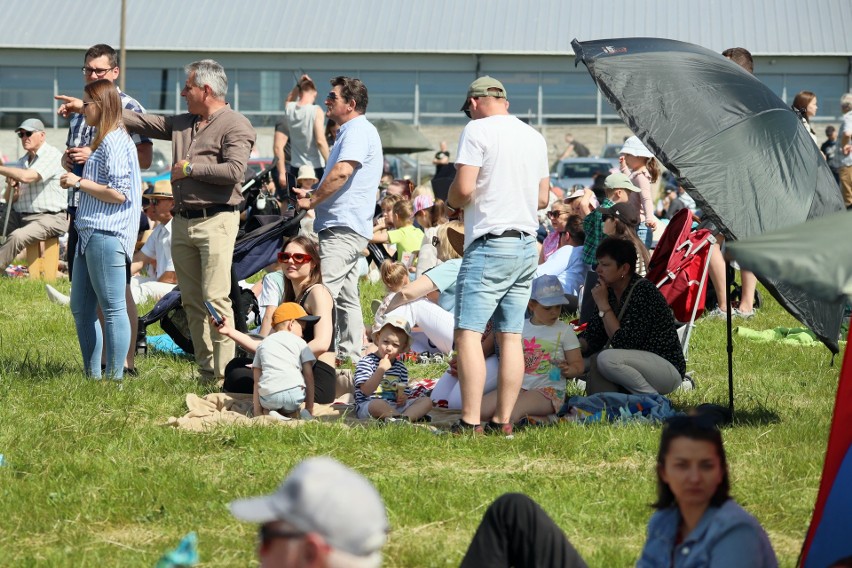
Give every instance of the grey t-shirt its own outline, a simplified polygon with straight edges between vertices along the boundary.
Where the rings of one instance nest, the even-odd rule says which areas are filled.
[[[287,331],[278,331],[271,334],[262,341],[255,354],[252,367],[262,369],[258,389],[259,395],[266,396],[292,388],[305,385],[302,369],[303,363],[313,363],[316,359],[306,342],[301,338]]]

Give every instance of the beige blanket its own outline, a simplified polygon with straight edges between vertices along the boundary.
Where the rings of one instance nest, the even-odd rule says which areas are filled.
[[[202,431],[225,424],[252,425],[277,425],[289,427],[298,427],[308,422],[298,419],[298,413],[293,420],[284,421],[268,416],[252,417],[252,394],[212,393],[202,397],[190,392],[186,397],[187,413],[181,417],[169,417],[166,424],[172,427],[194,431]],[[333,422],[349,426],[370,424],[374,422],[357,420],[354,415],[353,409],[349,403],[351,396],[344,396],[330,405],[314,404],[314,419],[323,422]],[[460,417],[460,412],[436,408],[430,414],[433,418],[431,425],[444,429]]]

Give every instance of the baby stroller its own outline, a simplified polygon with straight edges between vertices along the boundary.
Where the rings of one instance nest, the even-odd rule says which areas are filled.
[[[307,212],[290,209],[282,215],[253,215],[245,223],[235,243],[231,272],[231,291],[229,295],[232,302],[235,316],[233,324],[234,328],[245,333],[248,329],[247,319],[252,315],[255,319],[256,326],[260,324],[260,316],[256,298],[251,292],[242,290],[237,282],[255,274],[275,261],[285,239],[298,235],[301,220]],[[159,321],[163,329],[185,353],[193,353],[193,348],[185,313],[181,303],[179,286],[159,300],[150,312],[140,317],[137,346],[145,335],[147,326]]]
[[[700,226],[693,230],[694,217],[690,209],[682,209],[673,217],[663,233],[655,249],[647,270],[646,278],[655,284],[666,299],[674,314],[675,319],[682,324],[678,331],[684,356],[687,360],[689,340],[696,317],[704,311],[707,284],[712,246],[716,241],[715,232],[708,227]]]

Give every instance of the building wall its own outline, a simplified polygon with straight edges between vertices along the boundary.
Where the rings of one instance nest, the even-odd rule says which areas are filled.
[[[620,124],[620,119],[600,96],[584,67],[574,67],[574,56],[512,55],[282,54],[132,52],[123,68],[127,92],[137,98],[150,112],[179,113],[183,105],[179,93],[184,80],[183,64],[200,58],[214,57],[224,65],[229,75],[229,101],[258,127],[273,126],[281,116],[282,104],[297,77],[306,72],[313,77],[323,95],[329,78],[342,74],[360,76],[370,91],[370,116],[402,120],[423,126],[460,126],[466,120],[459,111],[468,84],[478,75],[490,74],[505,82],[513,113],[538,126],[573,124]],[[63,127],[68,123],[54,114],[57,104],[52,97],[57,94],[80,94],[82,87],[82,52],[67,50],[34,50],[0,49],[0,128],[13,128],[25,117],[38,116],[51,126]],[[757,58],[756,75],[783,99],[789,102],[799,90],[813,90],[821,101],[820,117],[828,121],[839,119],[838,97],[850,89],[850,59],[843,57],[806,57]]]

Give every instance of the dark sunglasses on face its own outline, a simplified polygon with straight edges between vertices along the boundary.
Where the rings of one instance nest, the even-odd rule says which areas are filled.
[[[551,211],[547,213],[547,216],[552,219],[555,219],[566,213],[568,212],[560,211]]]
[[[261,547],[267,547],[274,539],[291,539],[303,537],[306,533],[295,531],[288,531],[278,530],[266,525],[261,525],[258,531],[258,542]]]
[[[303,264],[312,261],[313,259],[311,255],[303,253],[298,253],[278,252],[278,262],[285,263],[291,260],[296,264]]]
[[[17,131],[17,136],[21,139],[32,136],[35,132],[36,131],[31,132],[25,131]]]
[[[339,98],[336,92],[332,91],[326,96],[326,100],[335,101]]]

